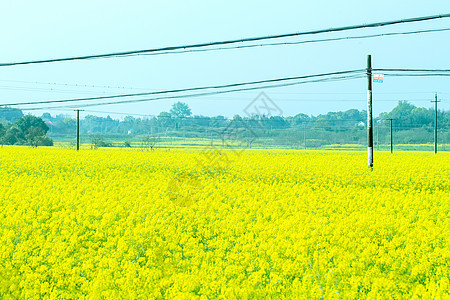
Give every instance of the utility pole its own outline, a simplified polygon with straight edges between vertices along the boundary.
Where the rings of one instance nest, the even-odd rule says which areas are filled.
[[[437,103],[440,102],[437,97],[437,93],[435,93],[435,100],[430,102],[434,102],[435,106],[435,114],[434,131],[434,154],[437,154],[437,145],[438,141],[437,134],[437,112],[438,114]]]
[[[74,111],[77,111],[77,145],[76,150],[79,151],[80,142],[80,138],[79,134],[80,130],[80,111],[84,111],[83,110],[78,109]]]
[[[373,131],[372,104],[372,72],[371,55],[368,55],[367,58],[367,118],[368,140],[368,167],[371,169],[373,166]]]
[[[80,119],[80,111],[79,109],[75,110],[77,111],[77,143],[76,150],[79,151],[79,146],[80,142],[79,135]]]
[[[390,121],[390,149],[392,155],[393,152],[393,120],[395,119],[386,119]]]

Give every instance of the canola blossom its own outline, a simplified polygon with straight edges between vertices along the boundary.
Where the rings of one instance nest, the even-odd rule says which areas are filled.
[[[2,147],[0,154],[0,299],[307,299],[421,299],[449,299],[450,282],[450,154],[417,152],[375,153],[375,168],[368,171],[365,152],[335,151],[248,150],[236,154],[222,149],[218,154],[228,159],[199,165],[205,158],[203,151],[188,149],[146,152],[135,150],[105,149],[78,152],[65,149]]]

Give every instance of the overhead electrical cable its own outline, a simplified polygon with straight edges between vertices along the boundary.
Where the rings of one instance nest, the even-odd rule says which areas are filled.
[[[398,68],[373,68],[372,71],[389,72],[431,72],[450,72],[450,69],[416,69]]]
[[[209,96],[228,93],[244,91],[255,90],[259,90],[269,88],[275,88],[284,87],[302,84],[309,83],[326,82],[352,79],[365,78],[365,75],[349,75],[345,76],[331,78],[325,78],[313,80],[304,81],[264,86],[250,87],[227,90],[215,91],[193,94],[168,96],[152,98],[136,99],[118,101],[110,102],[104,102],[85,104],[66,106],[58,106],[55,108],[67,107],[75,109],[76,108],[80,108],[96,106],[109,105],[131,103],[147,102],[159,100],[190,98],[205,96]],[[48,107],[45,109],[51,109],[54,107]],[[34,110],[32,108],[25,110]],[[40,108],[36,110],[43,110]]]
[[[332,38],[300,41],[290,42],[286,42],[268,43],[260,44],[242,45],[226,47],[218,47],[206,49],[193,49],[174,51],[159,52],[153,53],[123,55],[127,57],[139,55],[144,55],[148,56],[170,54],[176,54],[189,53],[202,52],[217,51],[237,49],[242,49],[260,47],[272,46],[293,45],[306,44],[311,43],[326,42],[346,40],[363,39],[367,39],[377,37],[381,37],[402,35],[406,35],[439,32],[450,31],[450,28],[441,28],[439,29],[433,29],[413,31],[403,32],[396,32],[377,34],[357,36],[351,36]]]
[[[427,73],[423,74],[411,73],[394,73],[390,74],[386,74],[385,76],[400,77],[446,77],[450,76],[450,73]]]
[[[79,60],[98,59],[102,58],[126,56],[138,54],[146,54],[154,52],[158,52],[182,50],[192,49],[216,46],[236,44],[237,43],[252,42],[285,38],[320,34],[346,31],[367,28],[374,28],[399,24],[419,22],[441,19],[450,17],[450,14],[440,14],[442,15],[437,15],[405,19],[364,24],[330,28],[292,33],[254,37],[239,39],[194,44],[177,46],[172,46],[150,49],[118,52],[80,56],[50,59],[36,60],[18,62],[0,63],[0,67],[48,63]]]
[[[361,69],[359,70],[352,70],[318,74],[301,76],[272,79],[248,82],[227,84],[223,85],[209,86],[196,87],[180,89],[157,91],[138,93],[124,94],[120,94],[107,96],[103,96],[83,98],[52,100],[29,102],[8,103],[0,105],[10,106],[27,105],[47,104],[54,103],[61,103],[74,102],[89,101],[109,99],[144,96],[156,95],[174,93],[186,92],[203,90],[212,89],[217,89],[230,88],[242,86],[281,82],[288,81],[330,76],[362,73],[366,70]]]
[[[131,90],[136,89],[142,89],[144,88],[128,87],[119,86],[95,85],[82,84],[64,83],[48,82],[34,81],[12,80],[10,80],[0,79],[0,82],[17,83],[19,83],[31,85],[48,85],[63,86],[68,87],[85,88],[94,89],[92,88],[111,89],[127,89]]]
[[[325,102],[329,103],[336,102],[358,102],[360,103],[364,101],[360,99],[318,99],[310,98],[306,99],[302,98],[298,99],[281,99],[277,98],[277,102]],[[52,110],[73,111],[75,107],[71,106],[54,106],[56,107],[20,108],[20,110],[25,111]],[[431,100],[426,98],[418,99],[399,98],[397,99],[377,99],[376,102],[397,102],[401,100],[404,100],[408,102],[428,102]],[[226,98],[222,98],[216,99],[210,101],[242,101],[244,98],[234,98],[230,99]],[[89,112],[107,113],[114,114],[127,115],[127,113],[117,112],[103,111],[83,110]],[[0,107],[0,111],[2,110],[6,110],[9,108]],[[137,115],[149,116],[153,116],[148,114],[139,114]],[[441,102],[448,102],[447,100],[441,100]],[[153,99],[147,100],[146,98],[142,100],[149,101]],[[109,105],[112,103],[105,103],[105,105]],[[188,94],[186,98],[190,97]],[[99,104],[95,106],[102,106]],[[86,106],[80,106],[81,108]],[[161,100],[159,99],[154,99],[155,100]],[[111,104],[115,104],[115,102]]]

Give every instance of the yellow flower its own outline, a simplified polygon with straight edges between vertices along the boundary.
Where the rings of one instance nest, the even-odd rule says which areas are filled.
[[[19,147],[2,147],[0,151],[0,298],[5,299],[149,299],[241,299],[278,298],[283,299],[347,298],[352,299],[393,298],[449,298],[450,184],[449,153],[436,155],[422,152],[376,153],[376,165],[371,173],[365,168],[365,152],[335,151],[251,150],[239,152],[218,149],[220,156],[230,158],[209,164],[206,152],[193,149],[148,152],[113,149],[77,152],[63,149],[34,149]]]

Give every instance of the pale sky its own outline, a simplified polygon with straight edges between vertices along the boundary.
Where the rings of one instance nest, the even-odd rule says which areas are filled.
[[[190,44],[294,32],[450,13],[450,0],[425,1],[410,0],[406,1],[218,1],[85,1],[43,1],[1,0],[0,5],[0,26],[1,30],[0,63],[95,54]],[[373,68],[417,68],[450,69],[450,31],[436,33],[317,43],[153,56],[143,56],[8,67],[0,67],[0,103],[63,99],[224,84],[365,68],[367,55],[372,54]],[[284,116],[306,113],[315,115],[332,111],[366,108],[366,78],[347,81],[307,84],[291,87],[263,90],[282,110]],[[433,93],[438,92],[441,109],[450,110],[450,77],[435,78],[386,77],[383,84],[374,84],[374,115],[391,110],[399,100],[408,100],[417,106],[432,107]],[[243,110],[260,92],[252,91],[199,98],[183,99],[196,115],[243,115]],[[359,35],[440,28],[450,28],[450,18],[440,20],[331,34],[327,34],[290,39],[284,41],[298,41],[304,39]],[[162,100],[144,103],[93,107],[88,110],[155,115],[168,110],[176,100]],[[38,115],[45,112],[75,114],[71,111],[47,110],[31,112]],[[115,119],[120,115],[109,114]]]

